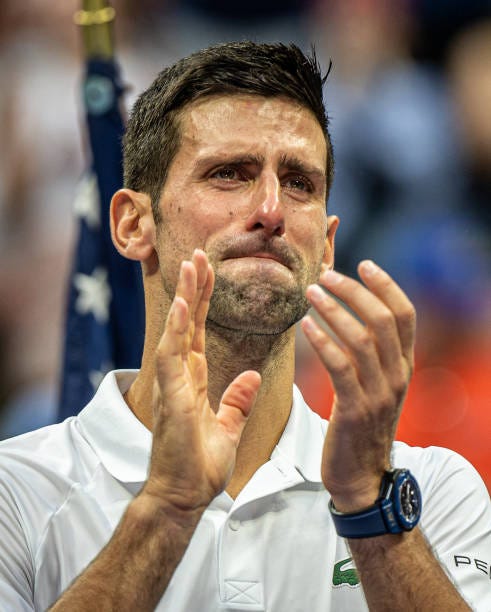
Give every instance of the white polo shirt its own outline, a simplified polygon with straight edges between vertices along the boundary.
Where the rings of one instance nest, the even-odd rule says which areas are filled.
[[[368,609],[344,540],[337,536],[328,511],[328,494],[321,483],[320,462],[327,423],[308,408],[296,388],[291,415],[283,434],[269,461],[257,471],[235,501],[223,492],[207,508],[157,610],[176,612],[255,611],[284,612],[350,612]],[[146,479],[151,446],[151,433],[137,420],[122,398],[136,372],[122,371],[108,374],[94,398],[76,418],[0,443],[0,607],[1,611],[45,610],[100,551],[110,538],[125,509]],[[419,481],[423,494],[422,528],[459,588],[475,610],[491,611],[491,513],[489,497],[477,473],[463,458],[448,450],[436,448],[423,449],[394,444],[393,465],[410,469]]]

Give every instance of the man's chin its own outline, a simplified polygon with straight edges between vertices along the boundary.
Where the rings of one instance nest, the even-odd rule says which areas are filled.
[[[227,333],[245,336],[277,336],[283,334],[298,321],[294,321],[290,323],[270,321],[265,321],[259,322],[256,320],[247,320],[235,318],[229,318],[225,320],[222,318],[218,321],[208,316],[207,321],[207,328],[214,328],[219,334],[221,330],[225,334]]]
[[[244,333],[267,335],[276,335],[285,332],[303,317],[308,310],[310,306],[305,297],[305,288],[294,282],[277,283],[265,282],[255,279],[248,282],[232,282],[227,278],[217,274],[214,290],[210,302],[208,320],[219,327]]]
[[[211,300],[208,321],[217,327],[248,334],[269,335],[277,335],[286,331],[294,325],[305,315],[309,308],[309,304],[304,296],[300,294],[295,295],[291,293],[287,295],[281,293],[276,295],[248,296],[241,295],[229,296],[225,299],[223,294],[219,295],[214,294]]]

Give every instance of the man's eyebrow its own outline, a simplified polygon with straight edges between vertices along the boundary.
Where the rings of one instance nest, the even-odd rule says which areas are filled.
[[[231,155],[225,152],[215,154],[198,159],[194,165],[194,171],[199,172],[220,165],[229,165],[233,166],[250,165],[260,166],[264,164],[265,160],[262,155],[252,154],[243,154]],[[316,178],[323,182],[326,182],[326,171],[295,156],[285,154],[280,157],[280,166],[294,172]]]
[[[194,169],[197,170],[207,169],[217,165],[230,165],[234,166],[247,165],[247,164],[261,166],[264,162],[264,157],[259,155],[251,154],[244,154],[232,155],[225,153],[204,157],[197,160],[194,165]]]
[[[317,178],[325,182],[326,180],[326,174],[325,170],[302,160],[295,156],[283,155],[280,160],[280,165],[291,171]]]

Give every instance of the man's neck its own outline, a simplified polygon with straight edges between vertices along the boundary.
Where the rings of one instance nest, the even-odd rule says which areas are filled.
[[[267,461],[280,438],[290,415],[294,374],[294,327],[281,335],[271,336],[250,334],[244,335],[229,333],[219,329],[209,329],[207,335],[207,358],[209,370],[209,399],[213,410],[217,409],[223,393],[232,380],[243,371],[250,369],[258,371],[262,378],[262,383],[254,408],[243,433],[237,454],[236,465],[232,478],[226,490],[234,499],[257,469]]]

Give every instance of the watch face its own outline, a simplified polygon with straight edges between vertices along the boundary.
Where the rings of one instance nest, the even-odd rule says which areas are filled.
[[[396,494],[395,499],[396,511],[403,528],[410,529],[415,526],[419,519],[421,512],[421,495],[417,483],[410,473],[406,471],[402,471],[400,478],[396,484]]]

